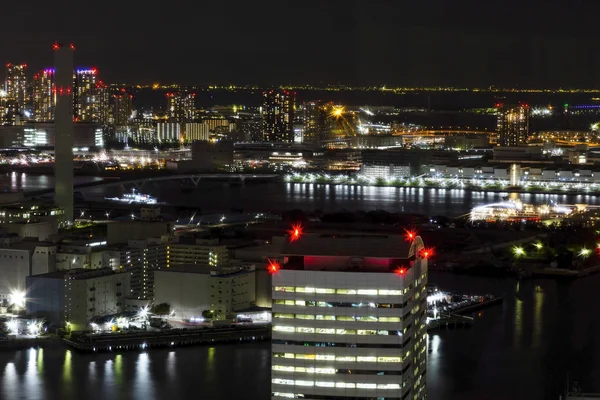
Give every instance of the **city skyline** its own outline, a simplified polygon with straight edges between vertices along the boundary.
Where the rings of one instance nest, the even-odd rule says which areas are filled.
[[[32,70],[41,70],[51,63],[50,43],[56,40],[75,44],[78,50],[77,65],[93,65],[104,71],[106,81],[142,83],[176,81],[183,84],[252,83],[263,85],[290,83],[414,86],[447,86],[600,87],[600,58],[592,27],[599,5],[585,0],[585,9],[549,4],[538,0],[519,5],[516,17],[510,4],[497,5],[471,2],[451,3],[446,0],[434,0],[426,5],[414,4],[392,5],[387,2],[353,2],[328,1],[325,5],[308,0],[297,6],[289,2],[264,1],[259,3],[205,4],[200,12],[194,12],[187,2],[176,1],[161,9],[159,15],[153,10],[108,1],[93,9],[72,7],[64,2],[51,5],[33,1],[36,14],[10,4],[6,14],[15,16],[5,22],[7,31],[21,32],[22,20],[28,20],[27,29],[17,42],[8,37],[0,40],[5,60],[17,63],[28,62]],[[285,34],[272,34],[278,23],[286,26]],[[268,45],[262,45],[265,36],[270,38]],[[176,37],[164,33],[176,31]]]

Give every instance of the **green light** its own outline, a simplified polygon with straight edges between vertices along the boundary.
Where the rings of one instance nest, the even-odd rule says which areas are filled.
[[[566,108],[570,105],[567,103],[565,103],[564,106]]]

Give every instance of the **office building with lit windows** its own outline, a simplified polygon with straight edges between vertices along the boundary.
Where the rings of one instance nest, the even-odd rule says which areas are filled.
[[[73,114],[75,122],[98,122],[100,117],[99,102],[98,94],[97,69],[93,68],[88,69],[78,69],[75,71],[73,88]]]
[[[132,117],[133,109],[133,95],[123,90],[117,94],[113,94],[113,121],[114,125],[119,126],[125,126],[129,125]]]
[[[20,112],[24,112],[27,100],[27,80],[26,78],[27,64],[16,64],[8,63],[6,66],[6,76],[5,89],[8,98],[15,100],[18,108]]]
[[[272,90],[263,92],[263,102],[261,110],[262,132],[262,140],[268,142],[285,142],[289,143],[293,142],[294,135],[293,130],[295,99],[295,93],[285,90],[280,92]]]
[[[333,129],[333,121],[331,114],[333,110],[333,104],[329,102],[319,101],[304,102],[304,123],[303,140],[304,142],[325,140],[329,138]]]
[[[193,122],[196,118],[195,97],[195,93],[185,93],[177,92],[175,93],[171,92],[166,94],[167,102],[167,115],[169,122],[183,123],[188,122]]]
[[[34,75],[33,80],[33,117],[36,122],[44,122],[53,121],[56,101],[56,95],[54,89],[54,82],[55,70],[52,68],[47,68]]]
[[[308,234],[293,238],[275,238],[273,244],[282,247],[279,262],[272,260],[268,268],[272,275],[273,316],[272,347],[272,399],[288,398],[319,399],[425,399],[426,360],[427,254],[420,237],[410,233],[411,241],[396,235],[354,235],[346,232],[339,234]]]
[[[530,107],[526,104],[522,103],[518,105],[502,104],[496,104],[497,112],[497,133],[499,137],[499,142],[500,146],[517,146],[526,144],[527,139],[529,132],[529,127]]]

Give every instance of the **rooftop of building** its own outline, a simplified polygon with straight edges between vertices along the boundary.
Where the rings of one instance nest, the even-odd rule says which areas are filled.
[[[117,274],[112,269],[108,268],[92,269],[87,269],[80,268],[76,269],[66,270],[61,270],[32,276],[36,278],[57,279],[63,279],[67,276],[71,276],[73,279],[80,280],[88,279],[112,275]]]
[[[162,269],[156,272],[183,273],[204,274],[214,276],[226,276],[242,273],[250,272],[254,270],[254,265],[248,264],[241,264],[233,266],[218,267],[196,264],[183,264],[179,265],[174,265],[166,269]]]
[[[286,237],[274,238],[274,240],[283,240],[284,242],[281,252],[283,256],[290,256],[294,255],[303,256],[344,257],[409,259],[410,242],[406,241],[404,235],[353,233],[339,231],[339,233],[308,233],[304,234],[297,240],[292,241]]]

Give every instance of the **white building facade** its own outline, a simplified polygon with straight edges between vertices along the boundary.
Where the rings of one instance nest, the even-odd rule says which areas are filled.
[[[302,245],[289,244],[284,246],[283,263],[273,275],[272,390],[272,399],[288,398],[319,399],[425,399],[426,349],[426,306],[427,262],[419,256],[422,246],[416,249],[411,258],[403,237],[393,236],[369,239],[334,237],[303,238],[299,240],[309,242]]]

